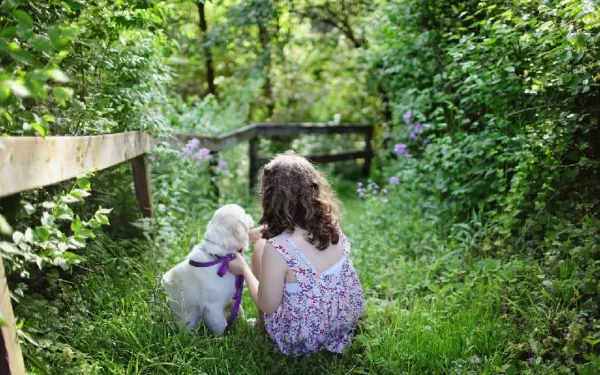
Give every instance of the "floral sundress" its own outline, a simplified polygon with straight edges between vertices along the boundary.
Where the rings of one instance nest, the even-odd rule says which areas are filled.
[[[329,351],[339,353],[351,343],[353,329],[363,314],[365,306],[364,295],[356,272],[349,256],[351,243],[340,230],[343,252],[343,256],[335,265],[319,273],[287,235],[283,234],[268,241],[284,259],[297,278],[298,283],[285,283],[282,302],[277,311],[271,314],[264,314],[265,327],[269,335],[282,353],[295,356],[311,354],[325,348]],[[287,243],[287,247],[282,246],[278,241],[278,237]]]

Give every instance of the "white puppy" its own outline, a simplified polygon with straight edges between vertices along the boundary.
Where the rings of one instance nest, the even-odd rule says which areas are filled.
[[[201,319],[215,334],[223,334],[227,325],[224,309],[230,303],[236,294],[235,275],[228,272],[221,278],[217,273],[218,265],[207,267],[195,267],[190,264],[190,260],[197,262],[210,262],[241,251],[247,247],[249,241],[248,232],[253,224],[252,219],[240,206],[233,204],[228,204],[217,210],[208,224],[207,229],[202,242],[194,247],[184,261],[176,265],[163,276],[162,282],[169,297],[169,305],[185,326],[187,331],[196,327]]]

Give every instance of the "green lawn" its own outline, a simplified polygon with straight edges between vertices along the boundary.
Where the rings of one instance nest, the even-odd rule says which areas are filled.
[[[108,237],[100,238],[87,265],[92,270],[81,275],[82,283],[63,283],[46,314],[19,311],[29,328],[37,333],[47,332],[48,340],[35,343],[41,346],[51,346],[50,350],[37,350],[29,343],[26,352],[33,373],[64,374],[78,373],[103,374],[338,374],[355,373],[386,374],[497,373],[502,370],[511,371],[510,363],[515,363],[514,351],[509,350],[509,341],[518,340],[519,332],[503,313],[500,282],[491,271],[499,264],[491,261],[462,266],[458,255],[448,250],[434,250],[443,244],[418,212],[410,211],[410,198],[404,199],[404,214],[391,218],[383,214],[387,208],[382,205],[368,205],[349,194],[344,194],[346,214],[342,224],[353,243],[353,257],[368,299],[368,313],[351,348],[342,355],[322,353],[306,358],[289,358],[278,353],[265,336],[244,321],[239,321],[233,331],[224,337],[213,337],[201,328],[189,334],[181,334],[170,329],[170,314],[158,284],[162,273],[185,256],[191,244],[199,240],[206,220],[200,220],[185,228],[179,228],[178,242],[170,248],[151,248],[146,241],[116,242]],[[253,304],[245,294],[244,307],[247,318],[256,314]]]

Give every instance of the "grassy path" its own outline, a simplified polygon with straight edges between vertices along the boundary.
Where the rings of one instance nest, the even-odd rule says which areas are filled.
[[[178,233],[176,244],[169,249],[151,249],[147,242],[116,242],[107,237],[101,238],[89,263],[93,269],[82,284],[65,286],[51,308],[53,312],[44,317],[29,317],[28,323],[41,332],[45,330],[56,348],[54,356],[43,358],[31,351],[29,358],[37,362],[36,373],[61,374],[333,374],[361,373],[382,374],[464,373],[468,371],[493,373],[500,367],[501,349],[509,340],[511,329],[499,316],[500,304],[491,284],[483,277],[444,273],[448,263],[460,262],[456,256],[415,256],[414,246],[422,246],[430,240],[431,233],[417,213],[410,211],[410,199],[406,203],[406,212],[393,219],[383,217],[376,206],[367,209],[364,202],[346,197],[344,228],[353,242],[353,256],[369,301],[368,315],[352,348],[342,355],[322,353],[303,359],[288,358],[276,352],[267,339],[245,322],[238,323],[233,333],[221,338],[209,336],[202,328],[188,335],[174,333],[170,328],[170,314],[157,283],[162,273],[185,256],[191,244],[199,240],[206,222],[202,219]],[[246,316],[255,316],[255,309],[246,294],[244,304]]]

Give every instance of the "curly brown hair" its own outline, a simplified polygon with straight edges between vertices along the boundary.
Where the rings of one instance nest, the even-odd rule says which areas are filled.
[[[338,244],[340,237],[338,226],[339,203],[327,180],[308,160],[301,156],[290,154],[282,154],[271,160],[264,168],[260,194],[263,210],[263,215],[259,222],[263,227],[261,234],[263,238],[272,238],[284,232],[293,232],[296,226],[308,232],[306,238],[308,242],[314,245],[320,250],[324,250],[331,244]]]

